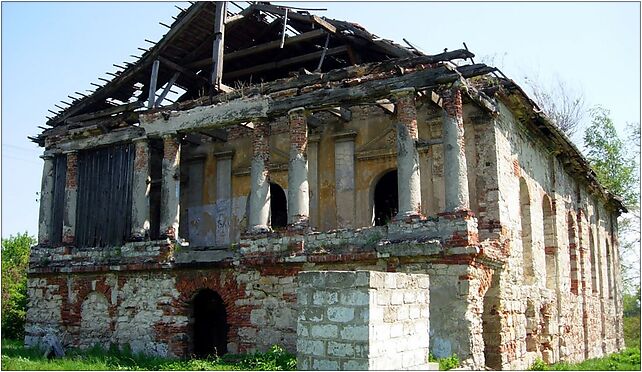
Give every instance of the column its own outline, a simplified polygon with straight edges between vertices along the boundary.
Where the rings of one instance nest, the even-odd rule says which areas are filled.
[[[319,135],[313,135],[308,138],[308,149],[307,153],[308,157],[308,179],[310,198],[310,227],[319,229],[320,225],[319,194],[318,158],[320,137]]]
[[[414,88],[404,88],[391,91],[391,100],[395,103],[396,107],[397,123],[395,124],[397,139],[398,204],[399,208],[397,219],[402,219],[421,216],[421,192],[419,158],[416,143],[418,139],[417,118],[414,95],[415,91]]]
[[[443,140],[444,162],[445,204],[445,208],[446,212],[450,212],[469,209],[469,197],[467,171],[465,150],[462,99],[460,89],[456,86],[442,91],[440,93],[442,99],[443,115]]]
[[[336,192],[335,196],[336,204],[337,228],[348,228],[355,227],[355,142],[356,132],[347,132],[334,135],[335,143],[335,188]]]
[[[181,145],[177,134],[163,135],[162,183],[161,188],[161,207],[160,228],[161,236],[171,239],[178,239],[178,234],[180,210],[180,151]]]
[[[65,189],[65,199],[63,215],[63,229],[62,240],[64,244],[72,245],[75,243],[76,231],[77,190],[77,184],[78,180],[77,173],[77,151],[67,152],[67,165]]]
[[[41,156],[44,161],[40,197],[39,221],[38,244],[48,244],[51,239],[51,229],[53,209],[54,168],[55,158],[51,155],[45,155]]]
[[[298,228],[304,228],[308,226],[309,218],[309,187],[308,182],[307,145],[307,138],[308,134],[307,125],[307,121],[304,108],[300,107],[290,110],[288,113],[289,118],[290,148],[288,174],[288,223],[291,227]]]
[[[133,140],[135,147],[135,151],[134,166],[132,184],[132,214],[131,219],[132,223],[131,230],[131,240],[138,241],[143,240],[149,237],[150,221],[150,190],[151,186],[149,145],[146,137],[142,137]]]
[[[270,126],[268,121],[254,121],[254,129],[252,135],[251,187],[248,230],[249,233],[260,233],[270,231],[269,219],[270,217],[270,204],[269,163],[270,158],[269,149],[269,144]]]
[[[232,163],[233,151],[226,151],[214,154],[217,160],[216,167],[216,210],[215,208],[216,224],[215,241],[217,246],[228,246],[231,242],[230,223],[232,211]]]

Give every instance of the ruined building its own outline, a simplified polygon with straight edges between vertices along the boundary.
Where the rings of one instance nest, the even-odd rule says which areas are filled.
[[[113,78],[88,95],[83,94],[46,121],[47,129],[31,139],[45,148],[38,241],[30,260],[26,344],[32,345],[51,327],[71,346],[129,344],[134,351],[179,357],[264,350],[277,343],[293,352],[317,345],[319,354],[331,353],[329,342],[317,344],[298,342],[309,330],[296,322],[319,296],[297,298],[300,272],[345,270],[428,275],[430,304],[388,314],[397,324],[429,314],[430,351],[438,358],[456,353],[467,367],[526,368],[538,357],[547,362],[584,360],[623,349],[622,308],[617,219],[625,206],[599,184],[583,155],[518,86],[495,68],[474,62],[467,48],[428,55],[373,35],[357,24],[320,17],[302,10],[256,2],[234,14],[222,3],[196,3],[179,13],[166,34],[134,63],[125,63]],[[348,338],[345,324],[323,328],[340,341]],[[352,301],[340,292],[329,293],[328,302]],[[351,310],[341,320],[348,324],[359,315]],[[422,293],[402,296],[406,302],[422,297]],[[314,368],[305,359],[299,368]]]

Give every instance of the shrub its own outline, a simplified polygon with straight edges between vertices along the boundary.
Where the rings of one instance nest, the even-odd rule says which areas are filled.
[[[22,339],[24,336],[24,331],[27,301],[28,301],[27,288],[27,273],[30,250],[31,245],[36,243],[35,239],[26,233],[11,236],[7,239],[2,239],[1,254],[1,276],[2,282],[1,287],[2,295],[1,318],[1,330],[4,338],[15,339]]]
[[[640,315],[628,317],[626,315],[623,319],[623,326],[625,343],[626,347],[635,348],[640,349],[641,328]]]
[[[448,370],[459,367],[460,362],[456,354],[453,354],[452,356],[444,358],[440,358],[438,359],[439,363],[439,369],[442,370]]]
[[[546,370],[546,365],[541,358],[537,358],[534,363],[530,366],[528,370],[537,371],[541,371]]]

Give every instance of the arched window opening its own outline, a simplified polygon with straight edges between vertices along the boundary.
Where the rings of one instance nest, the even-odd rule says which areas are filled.
[[[535,278],[533,267],[532,240],[531,218],[530,203],[530,197],[527,184],[523,178],[520,178],[519,188],[520,196],[521,235],[523,256],[524,284],[529,285],[534,284]]]
[[[592,227],[589,227],[589,239],[590,259],[591,275],[592,293],[598,293],[597,274],[597,265],[596,252],[594,240]]]
[[[580,270],[578,263],[578,245],[576,227],[575,220],[572,213],[569,212],[567,217],[568,233],[568,245],[570,268],[570,288],[572,293],[577,295],[579,292],[579,288],[580,280],[579,276]]]
[[[193,352],[197,357],[202,358],[215,355],[220,356],[227,353],[227,337],[228,331],[227,316],[224,302],[220,296],[215,292],[209,289],[203,289],[193,298]]]
[[[270,224],[272,228],[283,228],[287,226],[287,201],[285,193],[283,189],[278,184],[274,183],[270,183],[270,206],[271,220]]]
[[[557,269],[556,265],[557,251],[557,247],[555,229],[555,219],[550,198],[546,195],[544,195],[542,203],[543,214],[544,236],[546,271],[546,286],[548,289],[555,290],[557,285]]]
[[[482,335],[484,343],[484,354],[486,366],[494,370],[498,370],[502,369],[502,354],[501,350],[502,346],[501,342],[502,322],[500,315],[501,304],[500,303],[500,271],[496,271],[492,276],[490,286],[484,295],[483,300],[482,329]]]
[[[605,241],[606,253],[606,258],[607,280],[607,294],[609,299],[613,298],[613,267],[612,269],[613,260],[611,248],[607,238]]]
[[[398,212],[398,195],[397,170],[392,170],[382,176],[375,186],[374,197],[374,220],[375,226],[384,226],[394,218]]]

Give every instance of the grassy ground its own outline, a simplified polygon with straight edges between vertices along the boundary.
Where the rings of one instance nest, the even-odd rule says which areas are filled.
[[[262,353],[243,355],[232,355],[216,359],[201,360],[197,359],[187,360],[173,360],[132,354],[131,352],[114,350],[106,351],[95,349],[85,351],[69,350],[65,358],[48,360],[42,356],[42,352],[37,350],[24,348],[20,341],[2,340],[1,370],[8,370],[291,370],[296,368],[295,358],[277,347],[266,353]]]
[[[611,355],[607,357],[587,360],[580,363],[574,364],[562,362],[551,365],[546,365],[542,362],[536,362],[531,368],[531,370],[595,370],[632,370],[639,371],[641,366],[640,361],[640,348],[626,348],[623,352]]]

